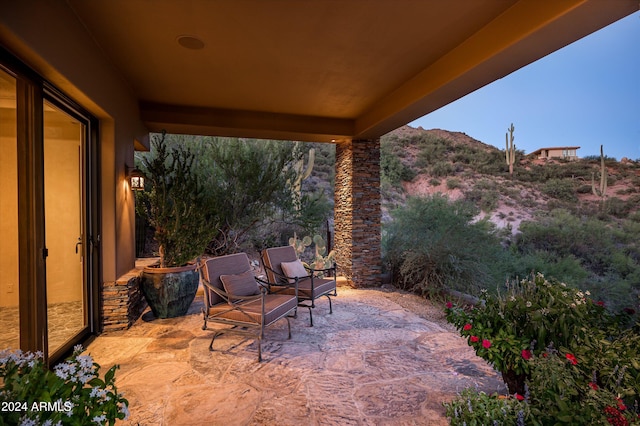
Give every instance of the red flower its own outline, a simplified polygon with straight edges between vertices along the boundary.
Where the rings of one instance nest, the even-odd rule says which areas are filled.
[[[624,403],[620,398],[617,398],[617,401],[618,409],[621,410],[621,411],[626,409],[627,408]]]
[[[468,323],[464,325],[463,329],[464,331],[468,331],[472,329],[472,325]]]
[[[532,357],[532,354],[530,350],[524,349],[521,353],[523,359],[528,360]]]
[[[451,309],[453,306],[452,301],[451,303],[450,301],[446,303],[446,307],[447,309]]]
[[[597,391],[599,388],[597,384],[593,382],[589,382],[589,385],[592,389]]]
[[[568,353],[565,355],[566,359],[570,361],[572,365],[576,365],[578,362],[576,358],[573,354]]]
[[[599,307],[604,307],[605,305],[606,304],[602,301],[598,301],[597,303],[596,301],[596,305],[601,306]]]
[[[470,337],[470,341],[473,343],[477,343],[479,340],[479,338],[477,336],[473,335]]]
[[[514,395],[517,400],[522,401],[525,399],[522,395],[520,395],[517,393],[514,394]]]
[[[543,358],[547,358],[548,357],[548,353],[545,352],[542,354]]]
[[[491,342],[489,340],[485,339],[484,339],[482,343],[482,346],[487,349],[491,347]]]
[[[628,426],[629,424],[628,420],[624,416],[624,415],[615,408],[611,406],[607,406],[604,411],[607,416],[607,421],[611,424],[615,426]]]

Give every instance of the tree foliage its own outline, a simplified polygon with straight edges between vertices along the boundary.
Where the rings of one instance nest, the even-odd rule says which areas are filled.
[[[315,232],[318,226],[324,222],[331,211],[331,207],[322,193],[303,193],[300,199],[300,209],[295,209],[294,202],[298,199],[290,183],[296,181],[298,171],[293,166],[302,159],[306,149],[294,150],[294,142],[180,135],[167,135],[163,148],[139,156],[145,170],[145,164],[164,169],[157,171],[167,174],[172,163],[167,160],[165,151],[175,152],[180,158],[184,157],[190,160],[181,169],[189,172],[189,183],[184,178],[185,186],[175,189],[180,205],[189,206],[192,215],[199,215],[202,228],[210,230],[204,245],[200,245],[200,255],[205,251],[211,254],[220,255],[237,252],[253,240],[274,240],[268,233],[276,232],[277,226],[291,228],[291,236],[295,230],[302,232]],[[187,241],[195,239],[193,234],[186,234],[179,236]],[[190,191],[197,187],[197,201]],[[156,224],[150,223],[158,232]]]
[[[147,155],[140,157],[141,167],[147,178],[148,190],[136,194],[138,210],[144,215],[154,229],[154,237],[159,246],[160,267],[182,266],[202,253],[213,232],[209,226],[210,218],[205,209],[205,189],[193,170],[196,165],[196,157],[190,150],[163,135],[155,135],[152,144],[152,151]]]

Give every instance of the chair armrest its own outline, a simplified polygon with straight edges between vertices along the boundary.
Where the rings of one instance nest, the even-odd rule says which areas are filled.
[[[316,269],[305,266],[305,269],[310,272],[310,276],[312,276],[316,273],[321,272],[325,272],[329,273],[333,272],[335,276],[337,271],[337,266],[335,262],[334,262],[332,267],[326,268]]]
[[[281,276],[286,279],[286,282],[280,283],[272,283],[266,280],[256,277],[256,280],[262,289],[266,289],[269,294],[278,293],[277,291],[273,291],[271,287],[290,288],[294,288],[296,297],[297,297],[298,293],[298,280],[296,280],[292,283],[288,283],[288,278],[284,276]],[[282,274],[278,274],[274,271],[275,274],[280,275]]]

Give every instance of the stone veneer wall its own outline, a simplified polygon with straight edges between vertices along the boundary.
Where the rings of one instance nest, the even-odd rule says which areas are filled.
[[[336,151],[335,205],[334,209],[335,221],[335,244],[338,273],[347,277],[355,287],[376,286],[381,284],[382,263],[381,258],[381,205],[380,182],[380,140],[356,140],[337,143]]]
[[[103,283],[102,300],[103,326],[103,332],[127,329],[138,319],[147,305],[146,301],[140,289],[139,282],[142,270],[135,269],[122,276],[116,282],[107,282]]]

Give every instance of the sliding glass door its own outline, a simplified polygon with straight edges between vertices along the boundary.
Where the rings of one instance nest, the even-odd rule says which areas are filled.
[[[0,195],[0,349],[40,350],[53,362],[96,329],[98,321],[97,284],[99,280],[99,234],[97,181],[98,171],[96,121],[78,106],[17,61],[9,59],[0,50],[0,181],[3,185]]]
[[[86,304],[85,243],[84,208],[85,202],[84,185],[86,127],[77,119],[71,116],[49,101],[44,101],[44,150],[45,238],[48,255],[46,261],[46,282],[48,350],[52,354],[65,343],[71,340],[87,326]]]
[[[18,348],[20,342],[19,281],[18,226],[18,173],[17,162],[16,101],[17,85],[15,77],[0,69],[0,180],[3,184],[0,196],[0,348]]]

